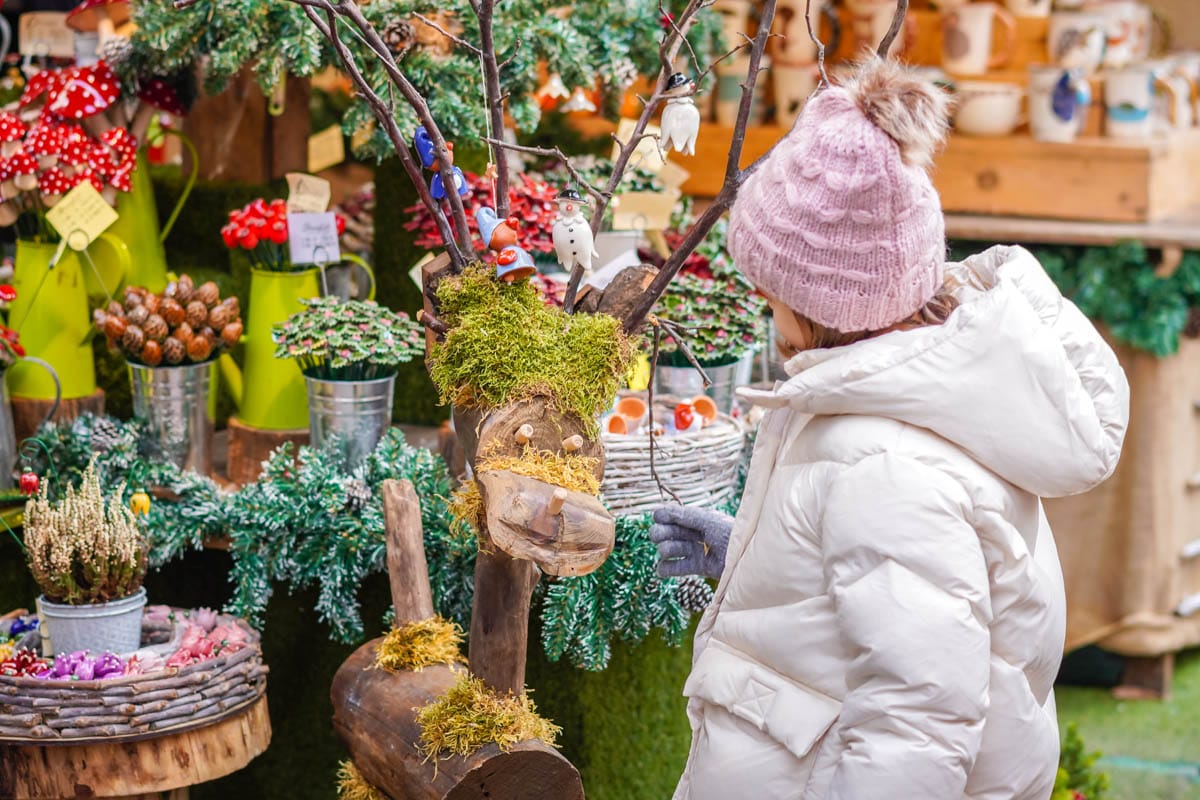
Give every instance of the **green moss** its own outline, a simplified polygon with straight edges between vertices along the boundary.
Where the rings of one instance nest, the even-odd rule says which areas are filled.
[[[440,313],[452,330],[431,355],[430,373],[444,403],[487,410],[536,395],[548,395],[561,412],[572,413],[589,424],[610,405],[630,362],[631,348],[616,319],[606,315],[569,315],[544,303],[534,288],[524,282],[510,284],[494,280],[489,266],[477,265],[441,282],[437,290]]]

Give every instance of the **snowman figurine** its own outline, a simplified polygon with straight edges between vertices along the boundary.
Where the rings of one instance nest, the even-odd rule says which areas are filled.
[[[572,271],[577,264],[582,266],[584,278],[591,277],[592,259],[600,257],[594,248],[593,232],[583,213],[587,205],[577,190],[569,187],[557,194],[558,216],[552,228],[553,242],[559,264],[568,272]]]
[[[700,115],[692,96],[695,91],[695,83],[682,73],[676,72],[668,80],[664,95],[669,98],[662,114],[659,142],[660,151],[665,159],[664,144],[678,152],[691,156],[695,155],[695,144],[700,124]]]

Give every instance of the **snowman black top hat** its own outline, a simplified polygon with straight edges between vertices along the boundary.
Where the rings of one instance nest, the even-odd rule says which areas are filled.
[[[584,202],[583,198],[577,190],[573,187],[567,187],[558,193],[556,197],[556,201],[571,201],[579,203]]]
[[[678,93],[677,91],[686,87],[692,82],[683,72],[674,72],[668,79],[665,91],[671,93],[671,92]]]

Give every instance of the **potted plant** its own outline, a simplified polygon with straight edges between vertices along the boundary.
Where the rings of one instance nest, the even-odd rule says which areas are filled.
[[[43,481],[38,494],[26,503],[24,522],[24,543],[29,569],[43,593],[38,601],[44,636],[48,630],[56,652],[90,651],[123,653],[136,650],[140,643],[141,619],[147,596],[142,584],[147,568],[148,543],[137,517],[123,499],[124,484],[105,499],[94,463],[86,469],[79,489],[69,486],[59,501],[50,500],[48,481]]]
[[[425,339],[422,327],[408,317],[370,301],[341,301],[333,297],[302,299],[306,308],[273,328],[276,358],[295,360],[307,384],[310,437],[314,448],[330,444],[341,449],[347,463],[353,465],[369,454],[390,425],[395,378],[398,366],[424,354]]]
[[[130,368],[134,415],[146,421],[146,435],[143,440],[148,456],[205,474],[211,472],[213,421],[209,402],[211,364],[223,350],[237,345],[244,331],[237,297],[221,298],[218,286],[210,281],[197,286],[186,273],[167,285],[162,293],[153,293],[142,287],[127,287],[122,304],[115,301],[93,315],[96,326],[107,337],[110,348],[122,351]]]
[[[764,346],[767,303],[733,266],[725,247],[725,223],[722,219],[705,240],[686,261],[678,277],[660,299],[656,311],[659,317],[674,323],[687,334],[687,345],[713,382],[705,391],[699,373],[690,365],[671,337],[663,338],[660,348],[660,362],[656,371],[656,391],[686,397],[706,393],[716,401],[721,411],[728,413],[733,408],[735,387],[749,383],[754,354]],[[669,246],[675,246],[680,238],[679,232],[669,232],[666,237]],[[654,261],[654,254],[643,252],[644,260]]]

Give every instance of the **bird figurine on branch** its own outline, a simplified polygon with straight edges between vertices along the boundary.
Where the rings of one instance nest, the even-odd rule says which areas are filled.
[[[430,191],[433,198],[438,201],[445,200],[447,196],[440,171],[441,167],[440,161],[435,155],[434,143],[423,125],[416,129],[414,143],[424,167],[433,173],[430,185]],[[456,191],[459,196],[465,196],[470,190],[461,169],[453,165],[453,143],[447,141],[448,165],[451,169]]]
[[[578,265],[582,267],[585,279],[591,276],[593,259],[600,257],[595,250],[593,232],[583,212],[589,205],[576,189],[569,187],[559,193],[556,199],[558,214],[552,230],[553,242],[559,264],[569,273]]]
[[[680,72],[676,72],[669,77],[664,94],[668,98],[666,106],[662,113],[659,146],[660,152],[665,159],[665,149],[669,148],[693,157],[695,153],[695,145],[700,125],[700,114],[694,103],[695,82]]]
[[[496,276],[499,280],[511,283],[531,276],[537,271],[531,256],[527,251],[518,246],[517,228],[519,223],[515,216],[501,221],[492,208],[483,206],[476,213],[476,221],[482,238],[486,246],[496,254]]]

